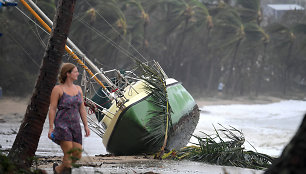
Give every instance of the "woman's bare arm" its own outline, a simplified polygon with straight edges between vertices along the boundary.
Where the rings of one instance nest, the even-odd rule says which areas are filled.
[[[54,125],[55,115],[58,103],[59,97],[60,99],[61,90],[59,86],[58,85],[54,87],[51,94],[50,99],[49,116],[49,131],[48,136],[51,140],[51,134],[54,128],[53,129]]]
[[[90,135],[90,131],[88,127],[87,117],[84,103],[83,98],[83,94],[80,86],[77,86],[79,91],[80,91],[82,100],[82,102],[80,106],[80,112],[79,110],[81,117],[81,119],[83,123],[86,135],[85,133],[86,138],[87,137]]]

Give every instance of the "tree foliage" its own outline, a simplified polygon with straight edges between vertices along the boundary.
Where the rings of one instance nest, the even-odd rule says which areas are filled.
[[[281,95],[299,91],[305,91],[305,83],[302,83],[305,73],[306,60],[304,48],[306,44],[304,14],[301,14],[301,20],[293,20],[297,23],[269,23],[267,27],[261,25],[265,15],[260,5],[260,0],[239,0],[234,4],[221,1],[217,4],[212,1],[188,0],[157,0],[153,1],[145,0],[97,0],[91,1],[86,0],[77,2],[74,18],[71,29],[70,37],[93,62],[104,69],[127,69],[133,66],[133,62],[129,57],[133,57],[145,62],[154,59],[159,62],[169,76],[183,82],[185,87],[195,94],[214,94],[217,90],[217,85],[220,81],[226,84],[225,88],[229,95],[257,95],[271,93]],[[32,91],[35,78],[38,73],[38,68],[41,62],[48,36],[15,8],[2,8],[0,10],[0,30],[3,34],[0,38],[0,85],[3,89],[5,95],[26,95]],[[49,17],[54,15],[55,6],[54,1],[40,0],[38,4]],[[23,7],[19,5],[20,10],[25,11]]]

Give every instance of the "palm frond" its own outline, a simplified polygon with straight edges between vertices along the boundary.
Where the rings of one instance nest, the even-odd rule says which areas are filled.
[[[270,25],[267,29],[268,32],[271,33],[281,33],[288,32],[288,28],[281,24],[277,23]]]
[[[203,132],[203,137],[193,135],[199,141],[194,146],[190,146],[183,148],[176,152],[174,156],[173,155],[169,158],[180,159],[186,159],[194,161],[205,162],[213,164],[222,165],[242,167],[246,168],[259,169],[263,169],[267,168],[271,165],[274,158],[268,155],[256,152],[250,151],[246,151],[243,145],[245,141],[245,139],[242,132],[237,129],[233,127],[227,128],[219,124],[222,128],[217,130],[215,127],[215,135],[209,135]]]
[[[265,36],[262,29],[261,30],[260,26],[255,23],[252,22],[250,23],[245,24],[245,30],[247,38],[248,38],[253,41],[257,41],[263,38],[264,36],[265,38]]]
[[[258,11],[260,7],[260,0],[238,0],[238,4],[239,4],[245,8],[251,9],[255,11]]]
[[[171,108],[169,104],[166,87],[165,77],[164,77],[162,72],[161,72],[156,68],[150,66],[137,60],[136,61],[137,66],[140,70],[142,75],[140,78],[145,81],[146,86],[145,87],[146,92],[150,94],[151,98],[148,100],[156,107],[153,107],[157,109],[149,111],[148,115],[150,118],[146,126],[151,132],[148,136],[144,137],[147,141],[149,143],[154,146],[160,146],[164,140],[164,143],[161,148],[162,152],[164,150],[167,140],[169,134],[172,127],[171,112]]]
[[[240,11],[240,15],[243,21],[246,22],[254,22],[256,23],[261,21],[262,19],[262,15],[260,7],[260,0],[238,0],[238,4],[242,7],[238,10]]]

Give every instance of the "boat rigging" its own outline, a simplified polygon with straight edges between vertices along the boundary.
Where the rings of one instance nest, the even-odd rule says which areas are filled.
[[[146,62],[143,62],[133,56],[127,51],[119,46],[100,32],[93,28],[89,28],[105,37],[112,44],[135,62],[136,68],[130,71],[122,71],[115,69],[107,71],[97,67],[68,37],[65,49],[70,56],[85,70],[82,79],[82,86],[84,86],[84,102],[89,108],[89,112],[94,113],[88,116],[89,125],[92,130],[103,139],[103,143],[108,151],[115,154],[122,155],[156,152],[161,149],[161,151],[174,148],[179,149],[187,144],[196,126],[199,119],[199,112],[198,107],[193,98],[185,88],[176,80],[168,77],[161,67],[158,62],[154,61],[149,62],[132,46],[136,51]],[[20,0],[21,4],[29,11],[44,28],[47,32],[51,33],[52,22],[40,9],[32,0]],[[100,89],[96,91],[94,96],[90,99],[86,94],[87,90],[92,83],[93,79],[96,83],[100,85]],[[86,25],[86,21],[79,20]],[[97,118],[92,118],[94,114]]]

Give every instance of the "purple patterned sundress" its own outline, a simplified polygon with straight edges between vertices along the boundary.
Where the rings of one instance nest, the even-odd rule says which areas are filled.
[[[60,99],[59,99],[57,108],[58,108],[55,118],[54,124],[55,126],[53,133],[53,141],[58,144],[60,145],[61,140],[62,141],[72,141],[77,143],[82,144],[82,133],[80,123],[80,115],[79,111],[82,100],[80,92],[78,92],[78,94],[74,96],[69,95],[64,92],[63,93],[63,94]]]

